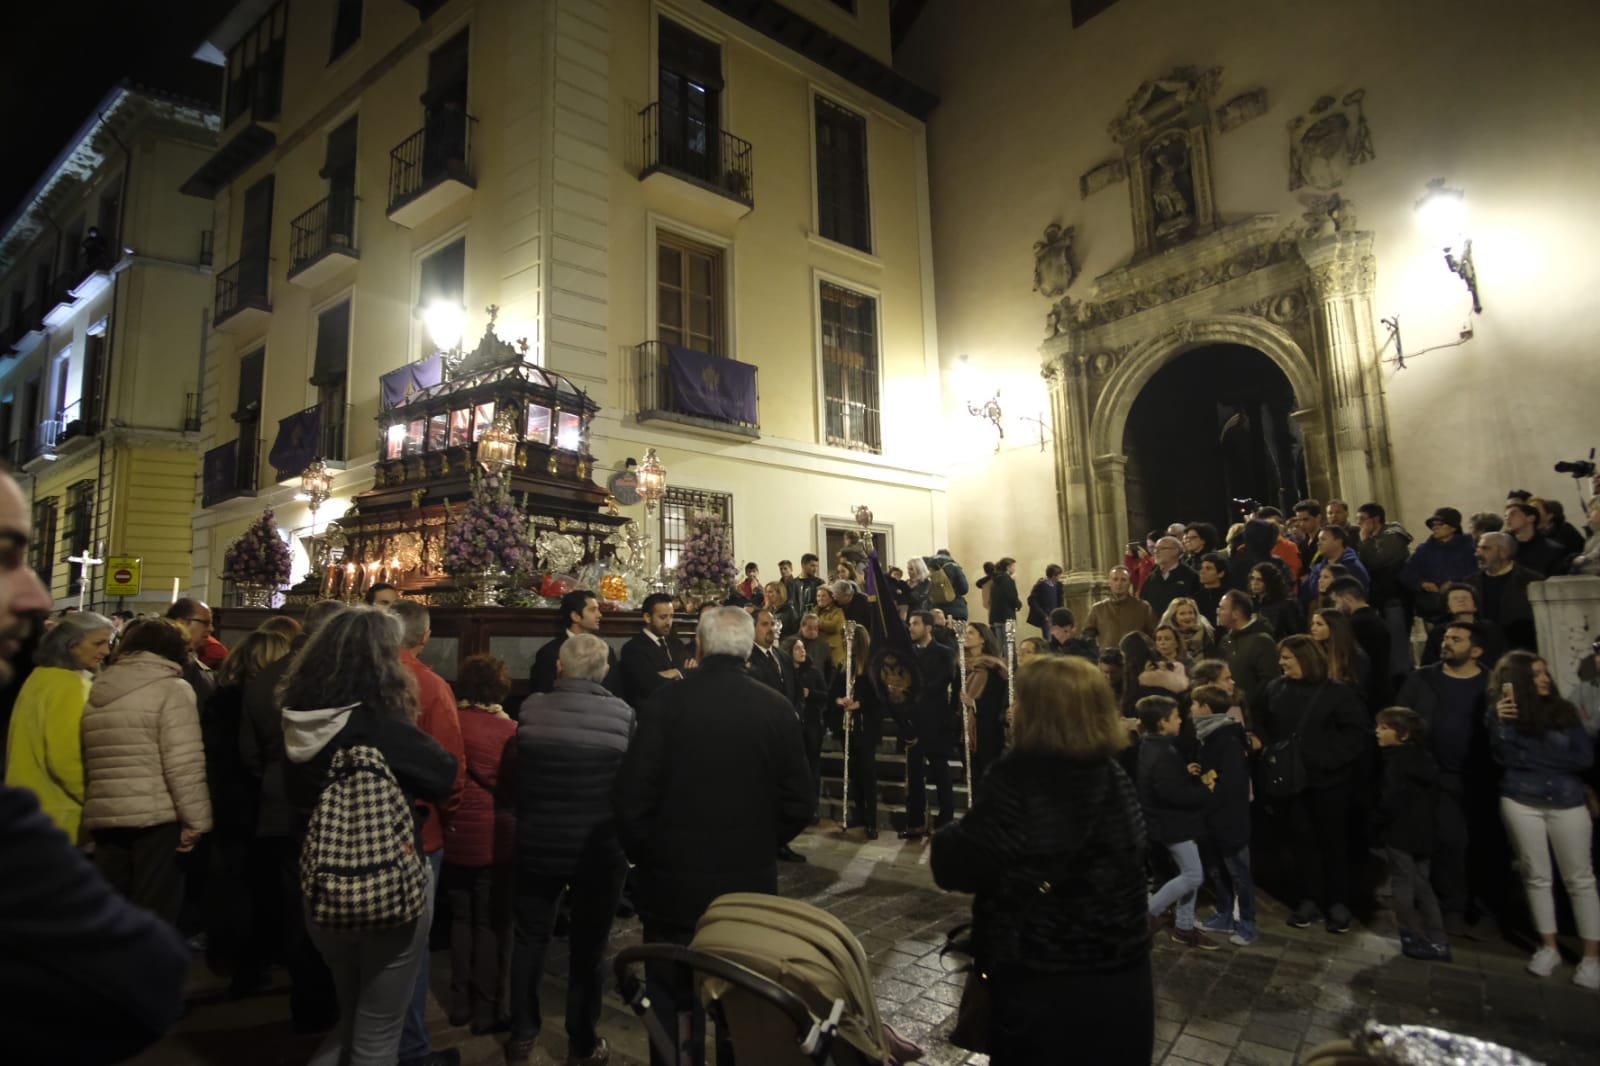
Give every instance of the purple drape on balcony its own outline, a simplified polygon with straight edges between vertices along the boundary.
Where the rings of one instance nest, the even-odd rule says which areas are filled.
[[[416,392],[439,385],[442,380],[442,357],[436,354],[426,359],[407,364],[380,377],[383,408],[388,408],[404,403]]]
[[[752,425],[759,424],[756,366],[674,345],[666,346],[667,360],[676,397],[676,408],[681,413],[722,421]]]

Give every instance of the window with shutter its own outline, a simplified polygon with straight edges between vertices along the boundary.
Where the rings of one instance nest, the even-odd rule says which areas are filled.
[[[828,283],[820,284],[821,341],[823,365],[826,438],[828,444],[877,453],[882,451],[880,420],[880,373],[875,298]]]

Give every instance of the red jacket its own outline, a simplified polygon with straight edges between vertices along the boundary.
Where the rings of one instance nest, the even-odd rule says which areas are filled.
[[[445,861],[455,865],[473,867],[509,864],[514,855],[515,809],[506,784],[502,784],[502,770],[510,778],[517,726],[516,722],[496,712],[473,705],[459,706],[460,729],[466,756],[466,780],[459,807],[453,814],[446,830]]]
[[[1137,598],[1141,593],[1144,582],[1155,569],[1156,565],[1155,559],[1148,554],[1136,557],[1131,553],[1125,552],[1123,564],[1129,571],[1132,587],[1132,594]]]
[[[432,737],[457,759],[458,767],[455,785],[443,810],[425,802],[420,803],[430,812],[424,824],[422,838],[424,851],[430,854],[443,848],[445,844],[445,825],[460,807],[466,778],[466,761],[456,701],[448,684],[409,649],[400,652],[400,662],[411,670],[418,684],[419,708],[417,724],[422,731]]]
[[[1291,540],[1280,535],[1271,553],[1287,565],[1295,583],[1299,582],[1302,570],[1302,562],[1299,547]]]

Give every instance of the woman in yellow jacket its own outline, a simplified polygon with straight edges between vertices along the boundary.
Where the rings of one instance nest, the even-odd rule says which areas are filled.
[[[835,599],[830,584],[822,584],[815,590],[816,604],[815,610],[818,620],[818,633],[827,642],[836,668],[842,670],[845,662],[844,647],[844,624],[846,620],[845,612]]]
[[[34,791],[43,811],[75,844],[80,843],[85,787],[80,727],[93,676],[110,651],[112,623],[99,614],[80,612],[66,615],[42,637],[35,658],[37,664],[18,693],[8,733],[5,783]]]

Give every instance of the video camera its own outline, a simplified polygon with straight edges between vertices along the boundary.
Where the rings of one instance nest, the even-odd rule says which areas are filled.
[[[1597,468],[1595,461],[1596,451],[1592,447],[1586,460],[1563,461],[1557,462],[1554,466],[1555,472],[1569,474],[1575,479],[1591,478],[1596,474]]]
[[[1254,498],[1232,498],[1232,504],[1238,509],[1241,519],[1248,519],[1263,506],[1261,502]]]

